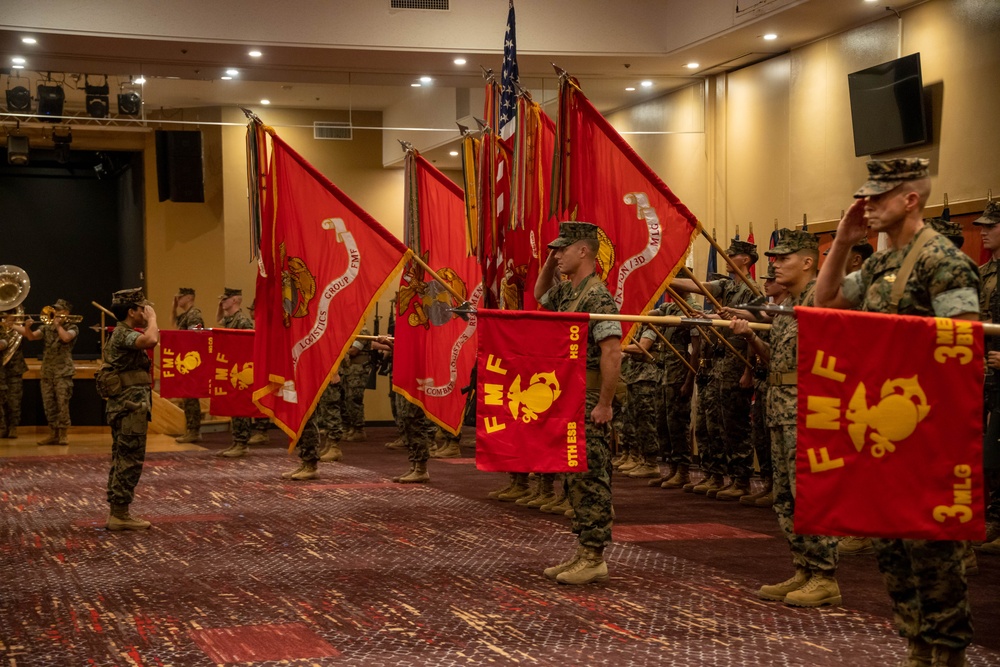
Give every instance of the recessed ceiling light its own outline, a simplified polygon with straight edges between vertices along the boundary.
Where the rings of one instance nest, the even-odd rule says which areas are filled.
[[[141,85],[146,83],[146,79],[142,76],[140,75],[139,77],[134,80],[134,83]]]
[[[411,87],[422,87],[422,84],[417,82],[418,83],[410,83]]]
[[[430,83],[432,82],[432,78],[428,76],[423,76],[419,79],[421,83]]]
[[[467,61],[466,60],[465,58],[457,58],[453,61],[455,65],[465,65]]]
[[[257,58],[262,56],[262,52],[258,50],[253,50],[249,51],[248,55],[252,57]]]
[[[24,69],[24,65],[12,65],[12,69]]]
[[[223,76],[222,75],[221,80],[231,80],[234,78],[230,76]]]
[[[449,155],[454,157],[459,155],[459,152],[457,151],[451,151],[450,150]]]
[[[685,65],[686,68],[691,69],[698,69],[700,66],[700,64],[696,62],[690,62]]]
[[[652,81],[647,80],[641,82],[641,86],[645,88],[652,87],[653,83]]]
[[[630,92],[636,90],[636,88],[631,86],[630,87],[626,87],[625,90]]]
[[[25,64],[26,60],[22,57],[13,57],[12,59],[12,63],[17,64]]]
[[[37,42],[36,38],[30,37],[23,37],[21,41],[25,44],[36,44]]]
[[[879,0],[865,0],[866,2],[871,3],[877,2]]]
[[[225,73],[230,76],[237,76],[239,73],[239,71],[235,69],[226,69]]]
[[[266,99],[262,99],[261,101],[260,99],[260,104],[264,105],[268,105],[271,103],[270,100]]]
[[[778,35],[773,33],[770,33],[763,35],[763,39],[768,41],[772,41],[777,39]]]

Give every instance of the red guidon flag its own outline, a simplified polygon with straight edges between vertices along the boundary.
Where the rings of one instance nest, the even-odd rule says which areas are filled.
[[[258,376],[253,401],[296,442],[342,357],[361,328],[367,314],[409,255],[405,246],[270,130],[271,142],[271,164],[265,183],[255,326],[258,333],[254,356]]]
[[[461,391],[469,384],[475,362],[477,317],[473,314],[465,320],[449,310],[465,301],[476,307],[483,293],[481,274],[476,256],[470,254],[465,236],[466,212],[462,190],[415,151],[408,151],[405,161],[406,187],[406,241],[461,299],[457,299],[415,262],[408,264],[400,282],[393,357],[393,388],[412,402],[422,407],[427,417],[451,433],[459,434],[467,398]]]
[[[210,361],[210,346],[211,332],[207,330],[165,330],[160,332],[160,395],[164,398],[208,398],[210,394],[210,385],[213,375],[213,370]]]
[[[259,417],[263,416],[253,401],[254,369],[254,352],[255,330],[213,329],[208,337],[209,365],[212,373],[210,389],[211,401],[210,411],[213,415],[237,417]]]
[[[795,528],[797,533],[937,540],[984,540],[982,424],[984,343],[981,323],[940,318],[927,318],[798,307],[798,403]]]
[[[551,473],[587,471],[585,432],[587,314],[554,312],[481,310],[477,313],[480,321],[477,376],[476,463],[479,470]]]
[[[685,259],[693,237],[700,229],[697,219],[594,107],[570,78],[564,78],[560,85],[558,180],[559,195],[557,212],[562,219],[592,222],[599,226],[600,247],[597,265],[598,274],[607,285],[621,313],[640,314],[650,309]],[[541,239],[545,245],[553,239]]]

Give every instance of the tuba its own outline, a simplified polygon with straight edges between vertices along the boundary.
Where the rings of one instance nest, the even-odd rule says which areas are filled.
[[[21,305],[26,298],[30,289],[30,280],[26,272],[19,267],[11,265],[0,265],[0,312],[11,311],[5,314],[14,314],[23,319],[24,311]],[[7,347],[3,350],[2,365],[6,365],[18,349],[22,341],[22,336],[12,328],[5,326],[0,326],[0,337],[7,342]]]

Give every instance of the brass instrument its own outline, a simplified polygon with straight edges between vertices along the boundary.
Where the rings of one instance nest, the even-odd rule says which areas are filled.
[[[0,265],[0,311],[14,311],[15,319],[19,317],[23,318],[24,311],[21,305],[26,298],[30,289],[30,280],[26,272],[19,267],[11,265]],[[7,344],[2,353],[2,365],[6,365],[20,347],[23,336],[5,324],[0,329],[0,336]]]
[[[54,307],[50,306],[44,306],[38,320],[45,325],[52,324],[57,316]],[[82,323],[83,315],[65,315],[61,317],[63,324],[74,323]]]

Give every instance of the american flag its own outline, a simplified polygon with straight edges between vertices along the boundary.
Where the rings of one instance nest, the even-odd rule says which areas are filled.
[[[516,124],[517,108],[517,99],[513,83],[519,79],[516,50],[515,15],[513,0],[510,0],[508,17],[504,41],[504,57],[501,80],[501,91],[499,115],[499,130],[502,138],[506,139],[513,135]]]

